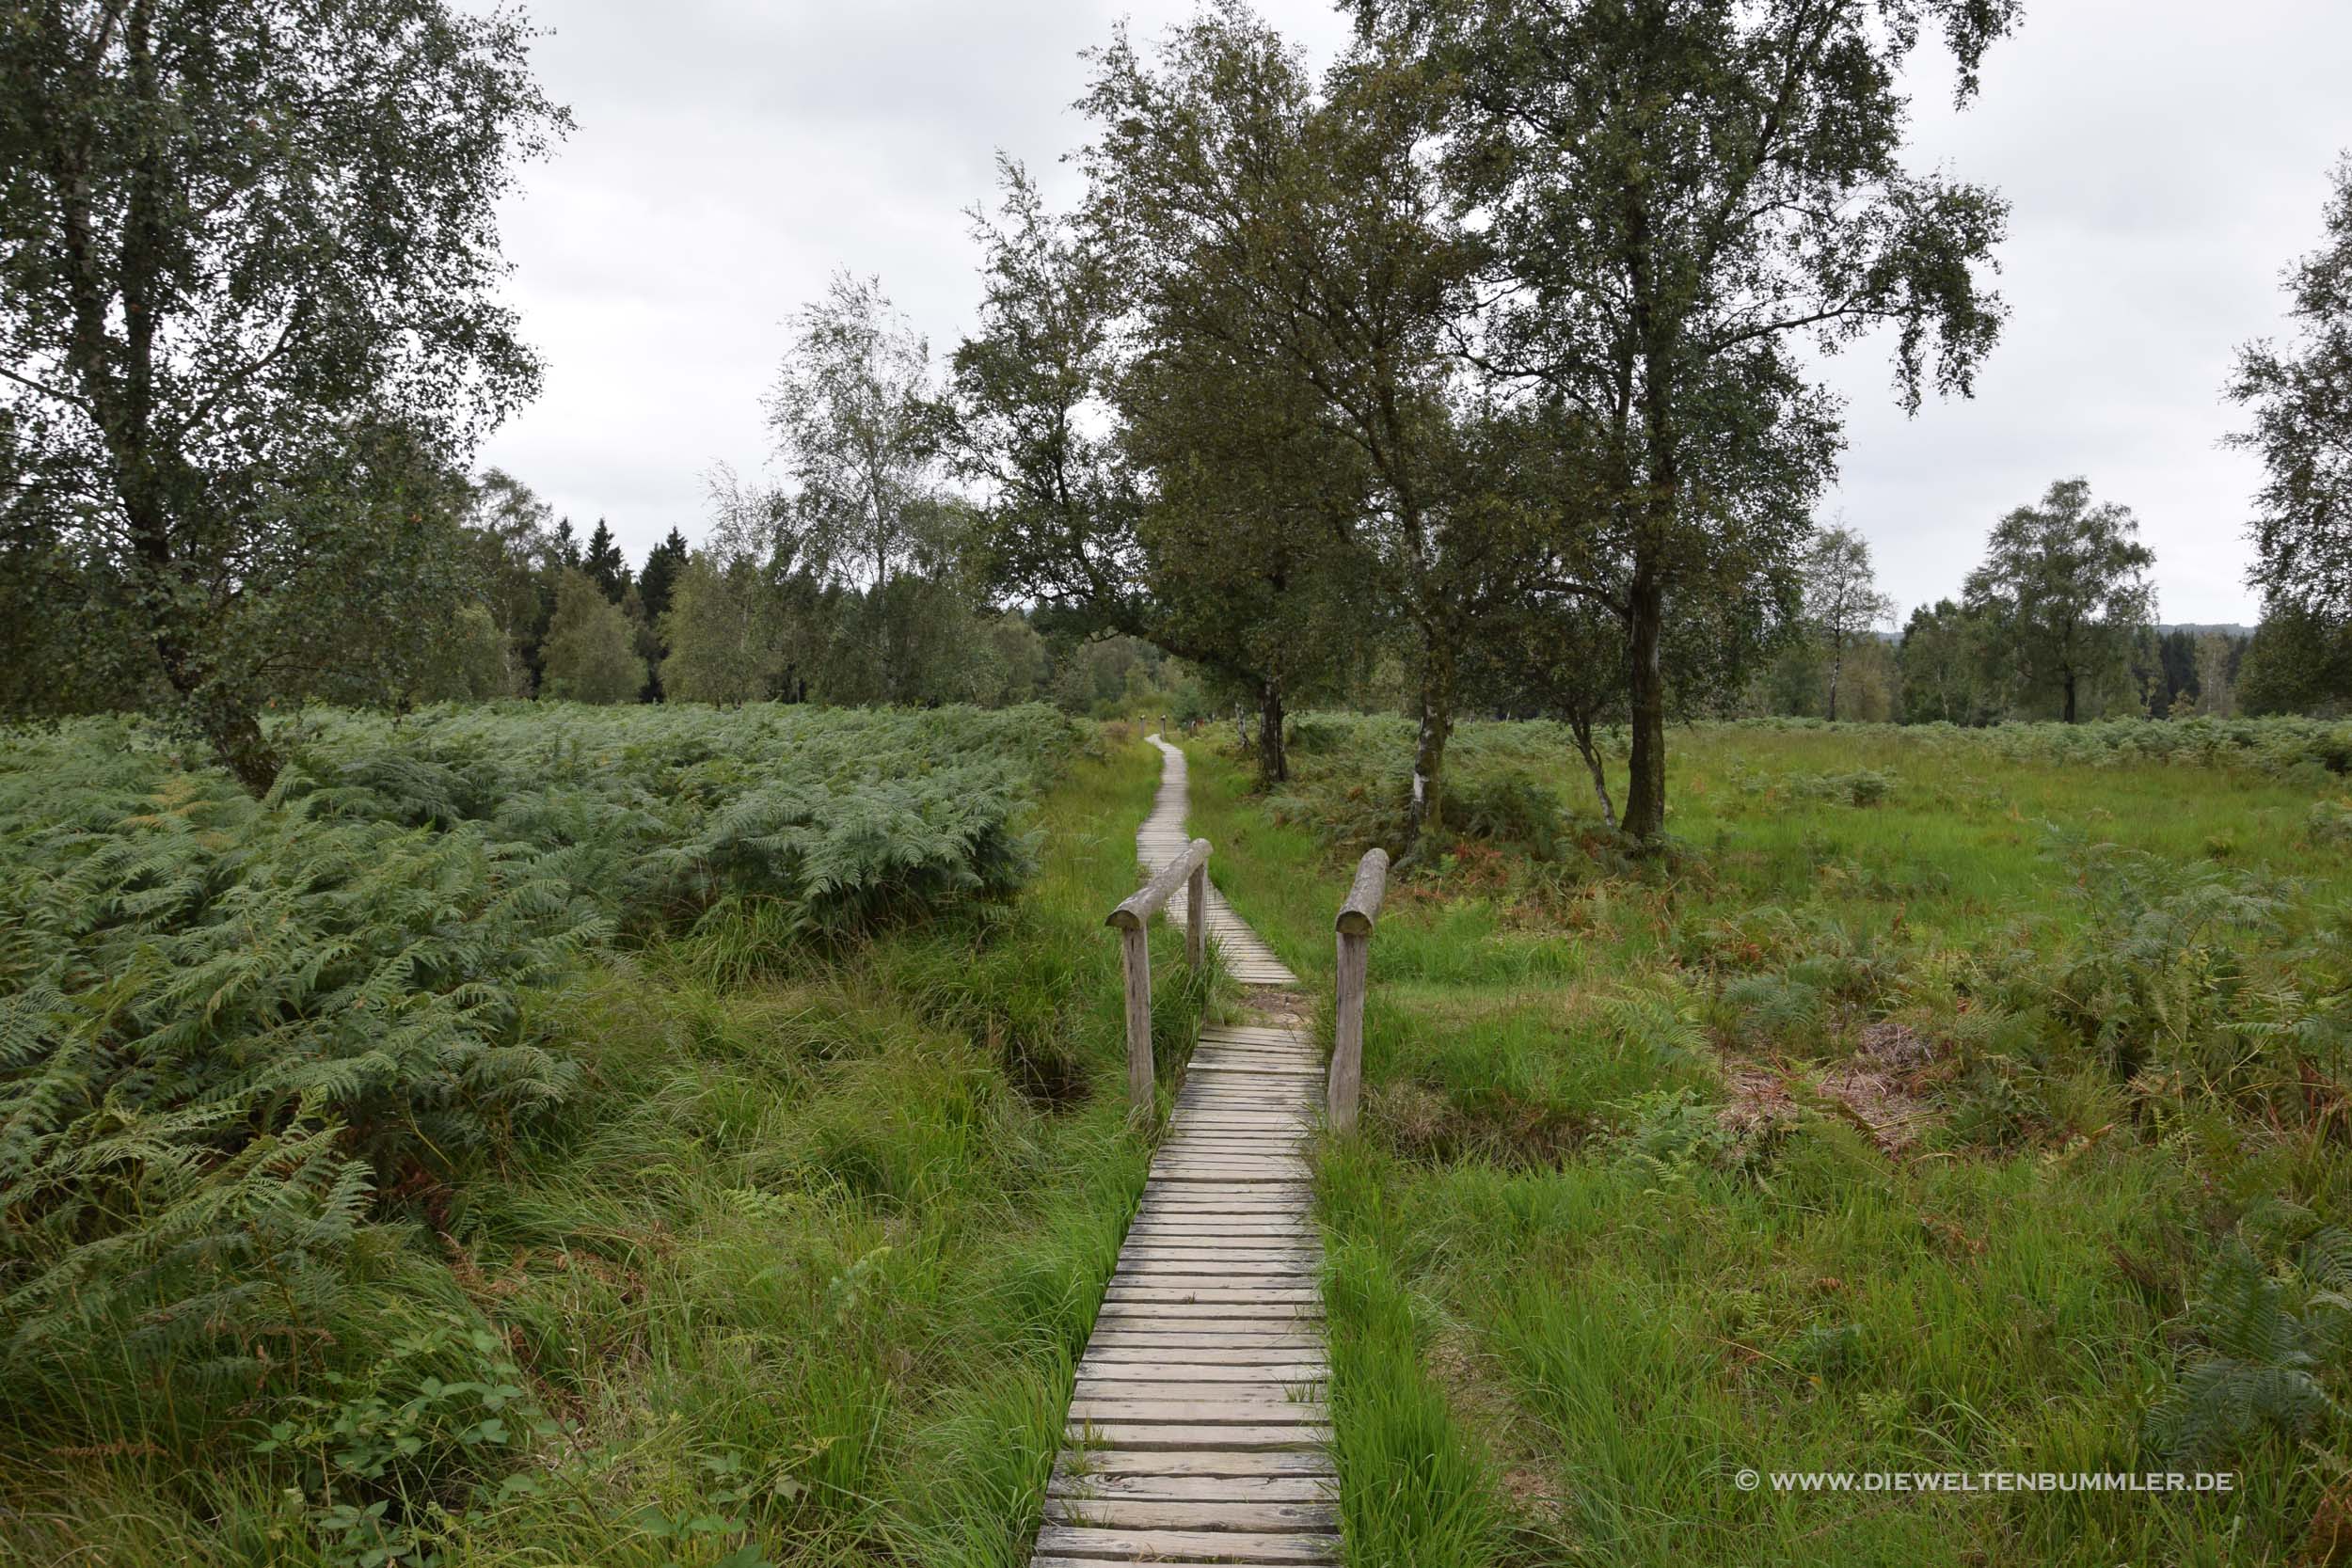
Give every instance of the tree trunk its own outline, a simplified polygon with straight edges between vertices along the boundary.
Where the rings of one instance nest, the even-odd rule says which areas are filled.
[[[1618,819],[1609,792],[1604,765],[1592,737],[1592,723],[1590,714],[1572,710],[1569,715],[1571,730],[1580,752],[1587,766],[1597,796],[1603,813],[1605,825],[1613,832],[1618,828]]]
[[[1269,681],[1262,689],[1259,721],[1258,747],[1260,784],[1263,785],[1289,781],[1284,736],[1285,710],[1279,688]]]
[[[253,708],[212,678],[212,673],[193,651],[194,640],[177,625],[177,613],[168,604],[151,604],[156,622],[152,639],[167,681],[181,699],[185,716],[213,749],[219,762],[247,792],[258,798],[267,792],[277,776],[280,761],[268,743]],[[168,591],[156,588],[150,591],[154,600],[168,599]]]
[[[1826,720],[1834,723],[1836,720],[1837,698],[1842,664],[1842,639],[1833,643],[1832,659],[1829,673]]]
[[[2070,724],[2077,722],[2076,686],[2076,674],[2070,669],[2063,673],[2063,722]]]
[[[1639,840],[1654,840],[1662,832],[1665,811],[1664,741],[1665,696],[1661,659],[1663,593],[1654,576],[1638,572],[1629,595],[1630,617],[1629,626],[1630,735],[1629,776],[1623,830]]]
[[[1425,837],[1438,833],[1442,827],[1442,768],[1453,720],[1454,672],[1452,651],[1432,649],[1425,659],[1421,694],[1420,716],[1405,844],[1397,860],[1400,864],[1417,859]]]

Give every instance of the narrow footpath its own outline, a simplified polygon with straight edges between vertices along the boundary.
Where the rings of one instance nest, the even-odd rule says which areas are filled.
[[[1062,1452],[1055,1467],[1031,1568],[1087,1568],[1105,1562],[1146,1561],[1164,1565],[1339,1563],[1341,1557],[1327,1415],[1318,1237],[1311,1221],[1304,1143],[1321,1104],[1324,1069],[1296,978],[1209,885],[1206,928],[1224,966],[1247,987],[1248,1022],[1203,1030],[1077,1375]],[[1163,781],[1138,837],[1138,860],[1152,872],[1181,854],[1186,845],[1186,762],[1179,750],[1153,736],[1164,756]],[[1180,926],[1187,917],[1180,889],[1166,911]]]

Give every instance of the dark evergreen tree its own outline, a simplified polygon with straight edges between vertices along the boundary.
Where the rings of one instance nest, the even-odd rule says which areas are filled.
[[[606,520],[600,516],[591,536],[581,562],[581,569],[604,593],[607,598],[617,605],[622,601],[632,580],[625,557]]]
[[[689,545],[680,531],[674,527],[663,540],[652,547],[637,578],[638,593],[648,623],[658,626],[660,618],[669,610],[675,582],[689,554]]]

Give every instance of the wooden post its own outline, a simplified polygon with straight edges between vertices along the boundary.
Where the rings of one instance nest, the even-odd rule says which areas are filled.
[[[1194,891],[1187,935],[1187,957],[1195,964],[1200,963],[1206,862],[1212,847],[1205,839],[1195,839],[1173,860],[1161,867],[1141,889],[1116,908],[1105,922],[1120,931],[1124,975],[1129,1090],[1132,1108],[1149,1117],[1155,1104],[1154,1067],[1152,1037],[1149,927],[1152,917],[1161,911],[1177,886],[1188,883]]]
[[[1152,988],[1148,927],[1140,925],[1121,930],[1121,945],[1124,961],[1128,1084],[1131,1110],[1149,1118],[1155,1106],[1155,1075],[1152,1034]]]
[[[1370,939],[1384,895],[1389,858],[1383,849],[1368,850],[1359,864],[1348,896],[1336,920],[1337,976],[1334,1042],[1327,1087],[1327,1112],[1333,1131],[1343,1135],[1354,1131],[1361,1076],[1362,1020],[1367,983]]]
[[[1187,909],[1186,938],[1186,956],[1188,966],[1197,972],[1205,960],[1206,906],[1207,883],[1204,860],[1193,867],[1186,884]]]

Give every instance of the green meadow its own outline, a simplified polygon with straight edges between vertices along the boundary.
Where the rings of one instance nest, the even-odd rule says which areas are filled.
[[[1395,1563],[2277,1562],[2332,1560],[2343,1517],[2352,1159],[2347,1158],[2344,899],[2352,885],[2338,735],[2296,724],[2015,726],[1986,732],[1788,724],[1703,725],[1673,734],[1671,852],[1636,863],[1608,834],[1565,730],[1546,723],[1466,725],[1451,754],[1450,847],[1396,879],[1373,944],[1361,1129],[1324,1148],[1320,1204],[1330,1239],[1335,1412],[1355,1560]],[[1380,835],[1410,739],[1400,721],[1302,718],[1294,780],[1262,795],[1219,747],[1194,741],[1195,815],[1232,900],[1316,987],[1328,985],[1332,920],[1356,852]],[[2230,1472],[2229,1496],[2001,1493],[1828,1496],[1740,1487],[1740,1472]]]
[[[1134,836],[1159,774],[1136,728],[1050,714],[586,711],[551,705],[303,721],[287,783],[259,802],[118,721],[18,735],[0,757],[7,862],[5,1402],[0,1412],[0,1548],[31,1563],[1019,1564],[1025,1560],[1073,1374],[1147,1166],[1122,1115],[1120,984],[1103,913],[1135,886]],[[1362,1125],[1319,1148],[1336,1434],[1349,1560],[1357,1564],[2326,1562],[2346,1517],[2346,1328],[2352,1322],[2347,739],[2330,725],[2273,721],[1957,730],[1750,722],[1676,731],[1669,846],[1636,857],[1606,827],[1565,731],[1547,723],[1471,723],[1454,743],[1443,835],[1394,879],[1374,945]],[[1313,714],[1298,720],[1293,780],[1263,791],[1220,736],[1192,739],[1192,821],[1233,905],[1326,996],[1333,914],[1357,854],[1393,832],[1409,738],[1400,721]],[[1781,1491],[1772,1475],[2152,1471],[2228,1473],[2229,1494]],[[1164,1078],[1228,983],[1188,974],[1161,929],[1154,1018]]]

